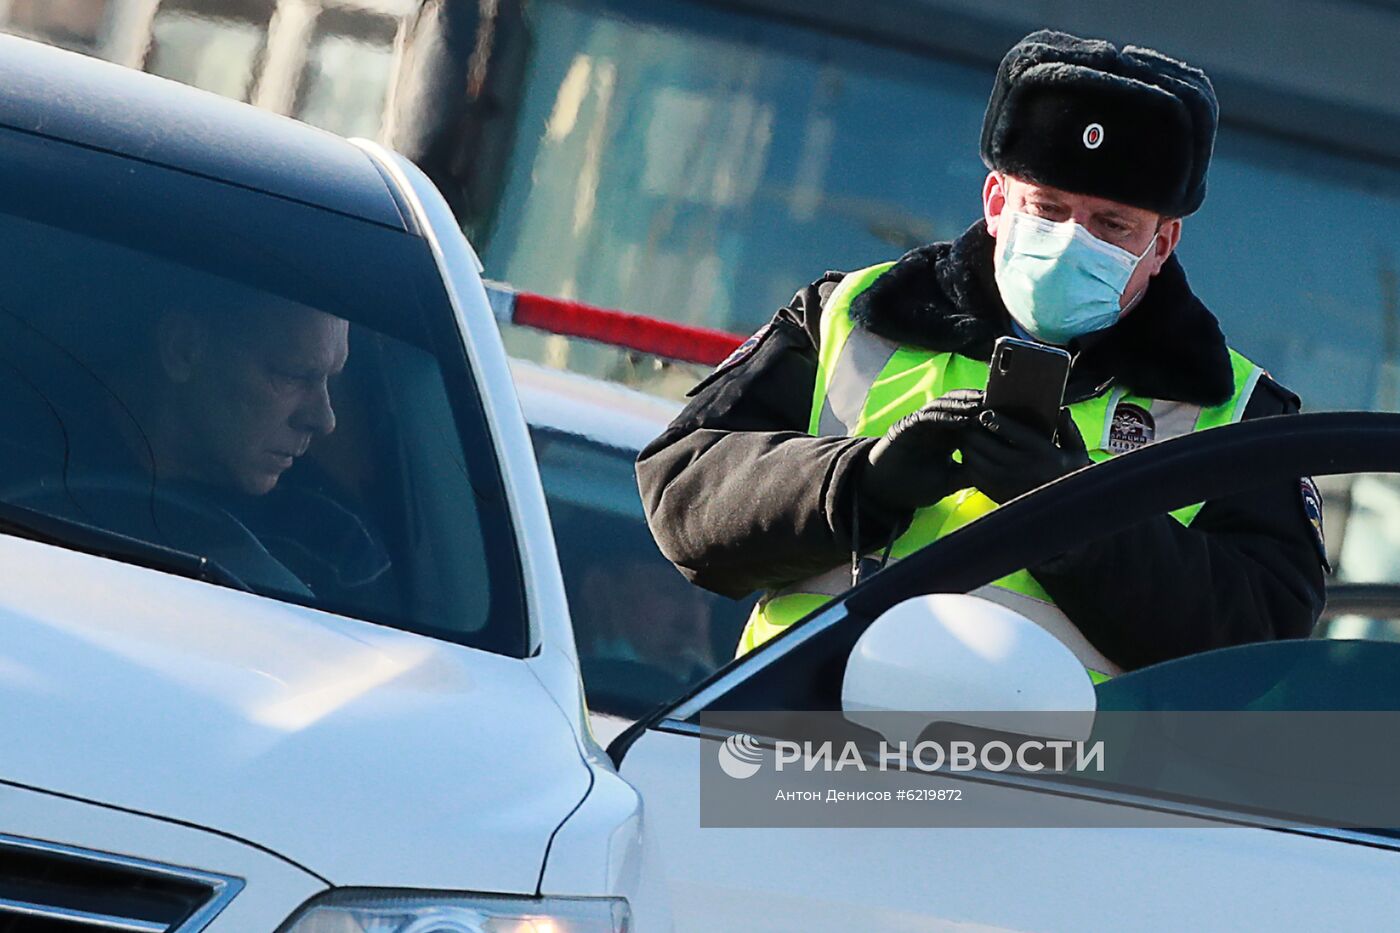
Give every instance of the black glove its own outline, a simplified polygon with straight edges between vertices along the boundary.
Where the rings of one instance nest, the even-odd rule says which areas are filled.
[[[895,512],[909,512],[920,507],[931,505],[964,485],[959,478],[960,468],[951,457],[969,428],[975,428],[974,419],[982,404],[982,393],[974,390],[957,390],[935,400],[923,408],[898,420],[869,451],[867,465],[862,473],[860,489],[862,495],[882,507]]]
[[[967,431],[962,440],[962,468],[968,483],[999,504],[1045,484],[1091,463],[1081,436],[1067,408],[1062,408],[1057,429],[1058,444],[1011,417],[985,410],[977,417],[977,426]]]

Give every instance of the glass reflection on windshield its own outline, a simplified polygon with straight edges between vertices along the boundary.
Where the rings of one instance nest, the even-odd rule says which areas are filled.
[[[324,266],[297,275],[297,257],[278,255],[278,277],[296,282],[296,297],[265,287],[259,269],[244,280],[171,261],[148,252],[12,216],[0,215],[0,242],[27,259],[0,272],[0,390],[8,400],[0,416],[0,501],[210,560],[230,579],[258,593],[509,653],[523,652],[524,628],[510,542],[489,445],[464,446],[462,423],[474,437],[485,437],[450,311],[432,265],[404,263],[421,277],[403,284],[402,306],[381,313],[398,324],[393,336],[337,298],[354,282],[329,282]],[[429,336],[434,326],[450,331],[443,355]]]

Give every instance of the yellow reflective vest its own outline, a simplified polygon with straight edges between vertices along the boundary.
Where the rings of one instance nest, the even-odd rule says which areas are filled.
[[[881,436],[900,418],[953,390],[986,388],[989,364],[951,352],[940,352],[894,343],[852,322],[850,303],[895,263],[885,263],[845,275],[824,305],[821,321],[821,343],[808,432],[815,436]],[[1122,388],[1112,388],[1068,406],[1093,461],[1098,462],[1137,446],[1239,421],[1263,370],[1231,349],[1234,392],[1223,404],[1208,407],[1137,396]],[[851,585],[850,565],[845,564],[765,594],[752,611],[736,653],[742,655],[831,600]],[[1027,570],[1017,571],[974,593],[1012,608],[1048,629],[1075,652],[1096,681],[1121,671],[1089,643]],[[907,529],[893,541],[889,559],[897,561],[996,508],[996,503],[971,487],[951,494],[935,504],[916,510]],[[1191,525],[1203,502],[1170,513],[1184,525]]]

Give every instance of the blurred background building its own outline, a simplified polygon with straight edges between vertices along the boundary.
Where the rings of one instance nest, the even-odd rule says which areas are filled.
[[[1400,234],[1388,219],[1400,213],[1400,4],[1390,0],[1177,0],[1171,3],[1085,2],[1078,0],[369,0],[0,0],[0,27],[225,94],[348,135],[378,136],[416,159],[447,194],[492,276],[519,289],[742,334],[758,328],[800,286],[827,270],[860,268],[930,240],[955,236],[979,216],[983,167],[976,153],[980,122],[997,61],[1026,31],[1045,26],[1151,46],[1204,67],[1217,84],[1223,120],[1205,207],[1188,221],[1180,253],[1195,289],[1220,318],[1233,344],[1303,396],[1307,409],[1398,409],[1400,396]],[[1387,479],[1327,485],[1331,546],[1345,579],[1400,581],[1400,488]],[[583,341],[507,327],[507,346],[518,356],[679,397],[697,371]]]
[[[79,0],[0,0],[0,20],[8,31],[91,54],[299,118],[344,135],[375,136],[379,130],[392,71],[396,39],[405,18],[419,7],[417,0]]]
[[[529,291],[747,334],[799,287],[828,268],[859,268],[924,242],[956,235],[978,216],[983,169],[975,148],[995,62],[1017,37],[1042,24],[1152,46],[1205,66],[1217,83],[1223,123],[1206,206],[1189,221],[1180,252],[1194,283],[1242,351],[1264,362],[1314,408],[1395,408],[1400,402],[1400,237],[1387,221],[1400,207],[1400,3],[1377,0],[1182,0],[1169,4],[1015,0],[875,0],[862,4],[774,0],[0,0],[3,27],[227,95],[348,135],[383,136],[422,159],[455,200],[492,276]],[[628,379],[602,348],[554,348],[554,363]]]

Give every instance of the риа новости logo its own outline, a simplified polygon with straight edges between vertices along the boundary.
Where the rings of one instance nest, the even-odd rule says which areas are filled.
[[[722,743],[718,751],[718,760],[723,771],[732,778],[743,779],[753,776],[759,769],[762,756],[761,750],[756,740],[748,734],[739,733],[732,735]]]

